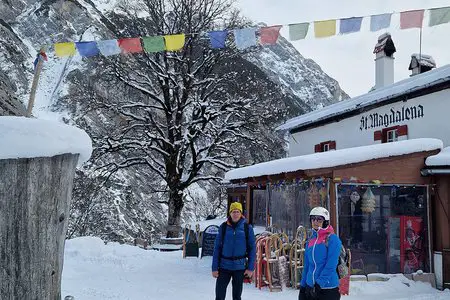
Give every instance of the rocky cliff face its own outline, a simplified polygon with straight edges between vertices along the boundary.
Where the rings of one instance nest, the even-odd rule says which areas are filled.
[[[117,8],[120,0],[77,0],[63,1],[10,0],[0,2],[0,115],[13,114],[23,114],[32,80],[33,63],[37,50],[58,41],[74,41],[113,38],[125,27],[124,17]],[[265,149],[253,149],[244,143],[236,152],[236,161],[244,163],[260,162],[284,156],[283,139],[272,129],[287,119],[322,106],[330,104],[348,97],[335,80],[326,75],[314,61],[304,58],[285,38],[281,38],[276,46],[258,48],[218,68],[219,73],[235,73],[235,80],[228,86],[227,93],[242,97],[253,96],[259,98],[261,105],[254,108],[261,116],[261,123],[251,129],[253,134],[265,142]],[[167,207],[164,203],[165,194],[160,192],[161,183],[154,174],[136,167],[121,171],[107,181],[95,168],[99,162],[93,160],[77,173],[73,210],[69,232],[72,236],[81,235],[98,235],[106,240],[129,241],[136,237],[148,238],[157,236],[166,220]],[[37,94],[34,115],[75,124],[85,129],[95,141],[121,120],[92,105],[99,99],[107,98],[115,84],[104,72],[104,62],[98,57],[83,59],[77,56],[63,59],[54,57],[50,49],[49,61],[45,63]],[[219,186],[211,183],[199,183],[191,187],[185,196],[187,202],[184,212],[184,221],[198,220],[221,211],[220,201],[226,201]],[[118,89],[116,93],[118,97],[126,91]]]
[[[4,72],[0,71],[0,115],[11,116],[21,116],[25,115],[25,108],[23,104],[17,99],[16,93],[17,89]]]

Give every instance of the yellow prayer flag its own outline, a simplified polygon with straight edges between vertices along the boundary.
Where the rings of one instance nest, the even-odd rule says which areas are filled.
[[[185,34],[179,34],[175,35],[166,35],[164,36],[165,42],[165,46],[167,51],[177,51],[183,48],[185,43]]]
[[[336,34],[336,20],[328,20],[324,21],[318,21],[314,22],[314,27],[315,37],[318,38],[327,37],[332,36]]]
[[[75,43],[71,42],[66,42],[64,43],[57,43],[54,45],[55,49],[55,54],[60,57],[71,56],[75,55],[76,51]]]

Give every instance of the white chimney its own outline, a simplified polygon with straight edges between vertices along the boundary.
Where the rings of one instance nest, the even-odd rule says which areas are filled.
[[[428,55],[415,53],[411,55],[411,61],[408,69],[412,71],[411,77],[412,76],[426,72],[436,67],[436,63],[433,58],[433,57]]]
[[[378,38],[378,42],[375,47],[373,52],[376,56],[375,61],[375,85],[374,89],[381,88],[390,85],[394,83],[394,59],[393,55],[396,51],[395,46],[392,40],[390,33],[385,33]]]

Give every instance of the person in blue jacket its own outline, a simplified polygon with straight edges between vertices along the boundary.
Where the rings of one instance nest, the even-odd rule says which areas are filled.
[[[340,299],[339,286],[339,278],[336,270],[341,249],[342,243],[338,236],[334,232],[333,228],[329,224],[330,216],[328,211],[322,207],[314,207],[310,213],[310,219],[312,227],[312,233],[306,242],[304,256],[304,266],[300,285],[299,300],[336,300]]]
[[[232,288],[233,300],[241,300],[244,276],[252,277],[254,272],[256,255],[256,249],[254,233],[253,229],[251,225],[244,225],[247,221],[242,214],[242,205],[238,202],[232,202],[229,209],[230,215],[227,221],[223,223],[216,238],[212,263],[212,276],[217,279],[215,288],[216,300],[225,300],[227,287],[232,277]],[[226,226],[225,235],[222,235],[222,226]],[[247,236],[245,231],[246,227],[248,229]]]

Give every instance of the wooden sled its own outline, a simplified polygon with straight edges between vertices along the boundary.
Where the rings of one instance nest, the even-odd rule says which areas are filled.
[[[350,284],[351,268],[351,253],[350,249],[347,249],[348,261],[349,275],[339,280],[339,291],[341,295],[349,295]]]
[[[296,234],[289,253],[289,258],[291,285],[294,288],[298,289],[300,284],[301,274],[303,270],[304,264],[304,255],[305,247],[304,249],[306,238],[306,228],[300,225],[296,230]]]

